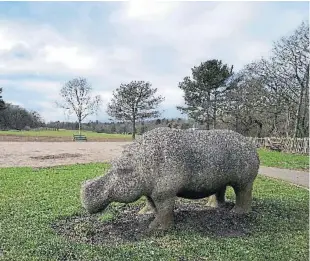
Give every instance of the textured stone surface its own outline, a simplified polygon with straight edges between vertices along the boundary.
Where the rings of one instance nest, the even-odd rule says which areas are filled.
[[[81,190],[82,205],[91,213],[96,213],[103,210],[112,202],[118,202],[127,203],[135,201],[142,196],[146,196],[148,200],[148,209],[152,209],[155,213],[155,217],[148,229],[168,229],[173,223],[173,209],[176,197],[194,199],[206,197],[213,195],[212,204],[218,206],[224,203],[226,186],[232,186],[236,194],[236,203],[233,211],[237,213],[247,213],[251,210],[252,190],[252,185],[258,173],[259,161],[255,146],[248,142],[246,138],[236,132],[225,130],[184,130],[165,128],[158,128],[148,132],[124,149],[123,154],[112,162],[112,166],[106,175],[88,181],[83,184]]]

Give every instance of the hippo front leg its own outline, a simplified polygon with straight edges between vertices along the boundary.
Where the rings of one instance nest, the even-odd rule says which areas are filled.
[[[155,230],[168,230],[174,223],[174,215],[173,211],[175,202],[175,198],[171,198],[169,199],[161,200],[157,200],[155,199],[154,201],[156,208],[157,211],[154,219],[149,226],[148,231],[151,232]]]

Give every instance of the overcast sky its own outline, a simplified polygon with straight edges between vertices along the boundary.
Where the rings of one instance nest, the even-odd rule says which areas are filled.
[[[150,81],[166,99],[159,110],[164,111],[163,117],[176,117],[181,116],[175,107],[183,103],[182,93],[178,88],[178,82],[191,73],[191,67],[209,59],[221,59],[238,70],[245,64],[268,54],[274,41],[290,33],[304,20],[309,19],[309,4],[305,2],[152,2],[144,0],[127,2],[0,2],[0,87],[4,88],[3,95],[5,101],[21,105],[28,109],[38,110],[46,121],[66,119],[62,111],[56,108],[52,103],[57,99],[59,90],[65,82],[77,76],[86,77],[91,83],[96,94],[101,94],[104,102],[101,111],[98,115],[87,119],[108,120],[105,109],[113,90],[123,83],[138,80]]]

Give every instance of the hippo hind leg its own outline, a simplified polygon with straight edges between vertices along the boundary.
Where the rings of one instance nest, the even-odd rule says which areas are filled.
[[[233,209],[232,208],[232,212],[239,214],[245,214],[251,211],[252,197],[253,182],[250,183],[242,186],[233,186],[236,196],[236,203]]]
[[[156,207],[153,201],[150,197],[147,196],[146,199],[146,205],[137,213],[140,214],[149,214],[156,213]]]
[[[222,188],[219,190],[214,194],[208,197],[207,206],[210,207],[221,207],[225,206],[225,198],[226,186],[223,188]]]
[[[173,211],[175,202],[175,198],[167,198],[169,199],[162,200],[158,200],[154,199],[155,207],[156,205],[157,214],[156,212],[155,219],[150,223],[148,231],[150,232],[156,230],[162,230],[164,231],[169,229],[174,223],[174,213]]]

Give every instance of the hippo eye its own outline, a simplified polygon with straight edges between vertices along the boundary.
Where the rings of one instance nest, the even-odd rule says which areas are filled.
[[[128,175],[132,173],[133,169],[122,169],[121,172],[122,175]]]
[[[132,171],[134,169],[132,165],[130,164],[128,165],[123,165],[118,167],[118,169],[128,171]]]
[[[117,166],[117,168],[121,173],[125,174],[133,171],[134,169],[132,165],[130,164],[126,164],[124,161],[124,163]]]

